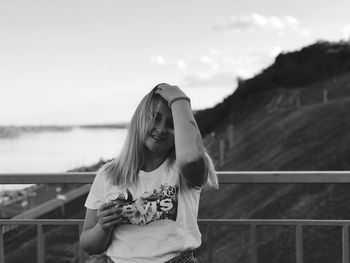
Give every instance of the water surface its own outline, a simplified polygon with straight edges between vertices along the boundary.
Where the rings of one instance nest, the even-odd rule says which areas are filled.
[[[97,129],[73,128],[72,130],[62,131],[49,131],[33,133],[24,133],[17,137],[13,138],[4,138],[0,139],[0,173],[25,173],[58,172],[63,172],[77,167],[94,164],[102,158],[104,160],[112,158],[118,154],[121,148],[125,138],[127,129]],[[18,186],[9,186],[0,186],[0,190],[4,188],[18,188]]]

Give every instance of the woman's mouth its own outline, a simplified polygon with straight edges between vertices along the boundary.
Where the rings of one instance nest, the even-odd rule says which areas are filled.
[[[161,136],[153,134],[149,135],[156,141],[165,141],[166,139],[166,137]]]

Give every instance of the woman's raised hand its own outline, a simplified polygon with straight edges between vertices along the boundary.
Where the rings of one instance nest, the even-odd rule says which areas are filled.
[[[157,85],[157,91],[156,89],[155,93],[160,95],[164,100],[166,100],[169,105],[175,100],[179,98],[181,98],[185,99],[189,101],[189,99],[183,91],[177,86],[170,85],[165,83],[164,83]]]
[[[113,229],[114,227],[122,224],[125,218],[122,214],[122,208],[120,207],[116,207],[115,203],[111,202],[107,202],[109,203],[103,203],[99,208],[97,211],[97,216],[98,222],[103,230],[105,231],[109,231]]]

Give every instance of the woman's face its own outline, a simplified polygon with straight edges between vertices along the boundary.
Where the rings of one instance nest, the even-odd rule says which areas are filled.
[[[153,127],[148,132],[145,143],[146,148],[153,153],[164,155],[168,155],[169,151],[174,145],[174,133],[173,120],[171,111],[165,101],[161,99],[155,118]]]

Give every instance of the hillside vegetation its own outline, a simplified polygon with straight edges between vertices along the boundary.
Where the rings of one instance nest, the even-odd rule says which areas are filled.
[[[258,171],[350,170],[350,114],[350,52],[349,43],[336,43],[320,42],[295,52],[278,55],[275,63],[254,78],[241,82],[237,91],[215,107],[201,112],[196,116],[204,134],[215,133],[214,142],[212,136],[206,136],[207,150],[215,157],[218,149],[217,140],[225,138],[225,129],[229,123],[234,123],[234,147],[226,152],[225,162],[221,165],[217,165],[217,170]],[[242,184],[223,186],[218,192],[204,193],[202,197],[199,217],[203,218],[308,219],[350,219],[350,186],[342,184]],[[332,263],[341,262],[341,227],[306,227],[304,231],[304,262]],[[295,235],[293,227],[276,227],[258,227],[258,254],[259,262],[280,263],[295,262]],[[249,262],[249,229],[242,227],[228,227],[224,226],[215,228],[214,234],[215,254],[216,262]],[[206,242],[202,248],[202,262],[206,260]]]
[[[321,41],[312,45],[305,47],[298,51],[278,55],[273,64],[251,79],[244,80],[240,80],[236,91],[222,102],[212,108],[200,111],[195,115],[203,136],[225,125],[228,121],[237,125],[256,112],[265,107],[270,101],[276,91],[280,90],[294,92],[298,93],[298,90],[302,87],[312,90],[314,89],[318,90],[326,86],[331,88],[338,77],[350,72],[350,46],[348,42],[331,43]],[[301,94],[301,100],[317,100],[320,96],[318,95],[314,98],[310,98],[313,94],[309,92],[306,98]],[[335,96],[340,95],[341,91],[335,91]]]

